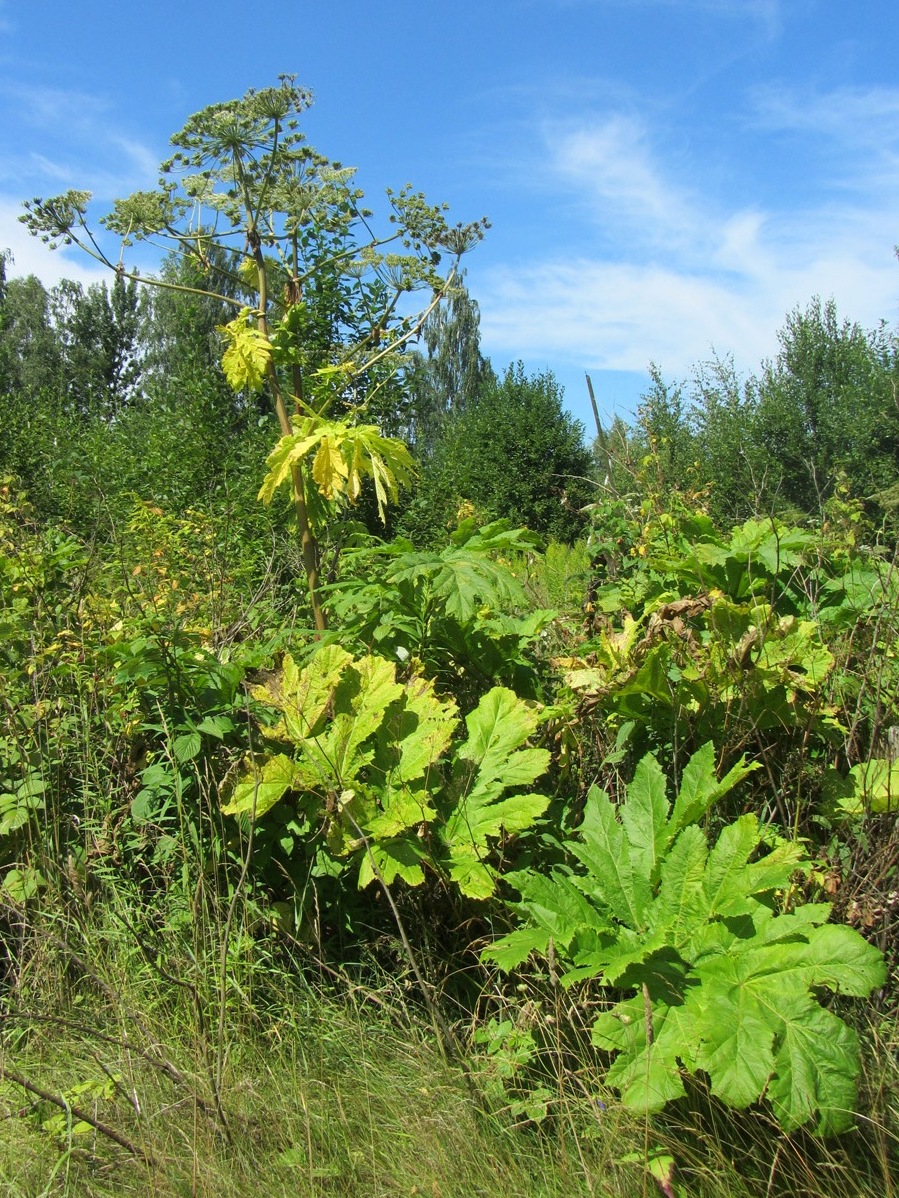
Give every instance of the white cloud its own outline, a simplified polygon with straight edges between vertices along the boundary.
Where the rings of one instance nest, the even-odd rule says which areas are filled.
[[[791,203],[781,209],[743,196],[736,204],[702,189],[696,170],[665,163],[661,141],[637,115],[617,112],[578,126],[546,126],[544,155],[563,195],[580,204],[583,215],[581,245],[595,248],[574,259],[537,259],[519,269],[505,267],[479,274],[478,289],[485,350],[498,356],[557,356],[593,369],[641,371],[653,360],[667,372],[683,375],[712,351],[732,355],[747,370],[777,351],[776,332],[787,312],[817,296],[834,297],[842,314],[867,326],[896,318],[899,274],[892,247],[899,238],[899,156],[893,151],[895,115],[899,115],[899,92],[858,92],[819,97],[817,104],[805,104],[787,94],[756,96],[755,120],[780,129],[813,130],[828,142],[836,161],[807,172],[802,150],[797,151]],[[854,190],[844,184],[846,147],[866,120],[865,176],[854,173]]]
[[[11,277],[23,277],[34,274],[47,286],[51,286],[64,278],[80,282],[86,286],[93,282],[110,281],[110,272],[98,265],[92,266],[90,260],[79,251],[51,250],[38,239],[32,236],[18,218],[22,211],[21,204],[15,199],[0,196],[0,251],[7,249],[12,252],[13,262],[7,266],[7,274]]]
[[[0,84],[4,121],[0,126],[0,249],[9,248],[15,257],[10,273],[19,275],[36,274],[47,286],[66,278],[88,283],[109,278],[108,272],[75,248],[52,251],[30,235],[18,220],[23,199],[36,196],[49,197],[71,188],[90,190],[97,201],[97,211],[109,210],[110,200],[156,184],[158,173],[158,153],[116,122],[109,103],[101,96],[75,90],[47,89],[8,80]],[[119,251],[116,240],[96,230],[114,260]]]
[[[899,140],[899,89],[882,87],[866,88],[841,88],[825,93],[809,91],[803,92],[781,86],[766,85],[753,91],[753,104],[756,121],[760,127],[776,130],[813,131],[837,140],[846,145],[859,147],[874,145],[880,151]]]
[[[552,168],[557,177],[571,184],[604,221],[613,220],[660,241],[673,237],[680,239],[692,233],[695,220],[695,201],[682,189],[675,187],[663,177],[652,155],[644,122],[631,115],[615,113],[601,121],[570,127],[546,125],[544,135]]]
[[[728,18],[747,19],[762,25],[767,33],[773,36],[779,32],[782,24],[783,0],[553,0],[557,5],[563,8],[590,5],[618,8],[668,8],[682,10],[687,13],[706,13]],[[795,5],[798,0],[791,0]]]
[[[7,191],[20,191],[24,194],[51,194],[62,187],[86,188],[105,201],[143,187],[154,186],[158,176],[159,153],[119,127],[115,121],[105,98],[80,91],[41,88],[8,81],[0,86],[6,131],[0,131],[0,179]],[[31,147],[27,153],[22,152],[20,130],[30,131]]]
[[[589,368],[642,372],[654,360],[668,373],[683,376],[713,351],[732,354],[743,369],[752,369],[776,352],[776,331],[788,311],[816,295],[835,296],[842,312],[870,325],[895,314],[899,275],[892,260],[872,261],[860,253],[836,252],[804,265],[787,263],[752,280],[743,276],[727,279],[688,273],[660,266],[605,262],[594,259],[542,263],[524,271],[498,270],[484,277],[478,291],[485,351],[517,357],[525,346],[530,357],[562,358]]]

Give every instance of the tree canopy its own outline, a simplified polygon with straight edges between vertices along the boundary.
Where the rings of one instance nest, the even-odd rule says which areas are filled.
[[[591,455],[584,445],[582,425],[564,409],[562,390],[550,372],[528,377],[521,363],[509,366],[502,379],[488,378],[467,401],[465,407],[447,418],[435,443],[428,470],[406,522],[434,540],[449,523],[451,527],[460,509],[469,504],[484,519],[505,518],[548,536],[571,541],[584,526],[580,510],[592,498]]]

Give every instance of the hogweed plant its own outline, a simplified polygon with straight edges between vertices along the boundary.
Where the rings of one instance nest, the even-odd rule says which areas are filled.
[[[386,886],[399,879],[412,887],[424,881],[426,868],[455,883],[466,897],[487,898],[497,886],[492,848],[505,837],[525,831],[547,808],[550,798],[527,789],[548,769],[549,751],[526,744],[541,722],[541,709],[502,687],[491,688],[465,720],[466,738],[457,740],[461,721],[454,700],[437,696],[432,682],[416,674],[402,682],[393,663],[374,655],[357,659],[338,645],[325,645],[303,669],[288,655],[278,676],[254,691],[255,698],[281,715],[264,733],[274,751],[251,761],[222,810],[249,822],[267,820],[280,806],[279,845],[288,862],[299,861],[298,883],[311,858],[322,868],[329,864],[355,874],[361,889],[376,879]]]
[[[326,505],[358,499],[363,475],[372,477],[380,510],[411,471],[406,447],[360,416],[378,411],[378,394],[390,393],[404,365],[402,351],[452,285],[459,257],[482,239],[486,220],[450,226],[443,211],[407,187],[388,194],[390,220],[382,236],[374,233],[352,170],[328,160],[309,146],[298,124],[312,97],[289,76],[281,76],[278,86],[248,91],[242,98],[212,105],[195,114],[173,138],[174,156],[161,164],[159,187],[118,200],[99,224],[121,243],[117,260],[88,216],[91,193],[79,190],[25,203],[24,224],[51,247],[74,244],[124,278],[212,297],[237,312],[220,330],[226,343],[222,365],[232,389],[250,396],[264,391],[270,397],[281,433],[262,492],[267,499],[280,482],[289,480],[315,627],[321,632],[327,622],[319,591],[319,531]],[[124,259],[137,241],[197,267],[202,287],[142,274]],[[429,297],[420,312],[400,315],[405,297],[423,290]]]
[[[715,774],[713,747],[708,743],[687,762],[674,803],[668,802],[665,777],[653,756],[644,756],[618,808],[595,786],[589,794],[581,827],[566,846],[574,865],[547,875],[530,869],[511,873],[504,879],[519,891],[523,926],[491,945],[483,956],[509,971],[533,954],[552,955],[563,968],[562,985],[592,980],[611,992],[609,1007],[592,1024],[593,1043],[614,1058],[606,1078],[628,1107],[651,1113],[685,1094],[684,1075],[706,1074],[712,1094],[736,1109],[767,1099],[782,1127],[788,1131],[813,1121],[818,1134],[834,1134],[852,1126],[860,1050],[856,1032],[823,1003],[825,993],[864,997],[886,980],[882,955],[851,928],[828,923],[829,903],[787,904],[793,877],[808,864],[801,845],[776,838],[749,812],[723,828],[712,843],[703,822],[710,807],[746,777],[752,767],[739,762],[720,782]]]

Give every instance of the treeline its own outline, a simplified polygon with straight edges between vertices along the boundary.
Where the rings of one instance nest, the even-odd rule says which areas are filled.
[[[629,490],[641,455],[653,453],[657,480],[664,487],[705,492],[704,504],[722,526],[758,514],[777,514],[790,518],[821,518],[837,486],[863,502],[875,522],[891,516],[899,503],[899,341],[885,322],[869,333],[848,319],[840,319],[834,302],[816,299],[789,314],[779,334],[780,351],[748,378],[741,378],[729,358],[699,364],[689,382],[671,385],[654,367],[651,387],[642,399],[633,427],[619,422],[605,432],[597,446],[599,467],[619,489]]]
[[[194,506],[212,502],[237,507],[250,522],[264,462],[277,432],[269,403],[228,387],[221,364],[224,342],[219,330],[231,316],[228,306],[212,297],[179,290],[143,288],[116,276],[111,285],[65,282],[48,289],[36,278],[6,277],[10,266],[0,258],[0,472],[18,477],[42,518],[64,520],[84,535],[123,513],[135,496],[179,514]],[[570,541],[586,529],[581,509],[592,497],[592,461],[581,425],[565,410],[563,392],[551,374],[528,376],[518,363],[499,376],[480,352],[477,306],[461,284],[425,323],[419,343],[404,354],[401,370],[379,397],[373,413],[383,430],[408,442],[420,467],[416,484],[390,516],[390,528],[425,544],[443,544],[463,511],[486,521],[507,517],[544,535]],[[309,294],[307,322],[314,333],[310,367],[327,361],[338,337],[347,338],[327,304],[335,297]],[[167,264],[162,278],[178,287],[228,283],[228,263],[203,278],[192,264]],[[371,502],[359,510],[372,533],[385,533]]]
[[[584,429],[565,409],[563,392],[551,373],[529,376],[515,363],[499,375],[481,352],[478,306],[461,283],[428,320],[376,415],[385,430],[406,440],[420,466],[418,484],[391,515],[391,528],[429,545],[444,542],[461,510],[484,519],[508,518],[544,535],[570,542],[587,529],[582,509],[596,498],[597,485],[625,495],[639,488],[640,461],[652,454],[655,486],[702,492],[705,507],[722,527],[757,514],[820,518],[836,488],[863,501],[875,523],[890,519],[899,503],[899,344],[886,322],[870,332],[839,316],[834,302],[816,299],[786,316],[777,356],[742,378],[728,357],[700,363],[688,381],[669,382],[657,366],[631,422],[620,418],[601,430],[588,453]],[[144,288],[115,276],[112,285],[64,282],[47,290],[36,277],[7,277],[9,262],[0,259],[0,471],[19,476],[42,516],[67,520],[83,532],[93,527],[102,509],[121,512],[122,496],[138,495],[180,512],[218,496],[248,513],[275,425],[266,403],[233,392],[223,376],[221,327],[230,315],[227,305],[208,295]],[[204,284],[201,278],[170,262],[163,273],[175,285]],[[315,310],[310,324],[329,326],[328,315]],[[367,509],[371,532],[384,532]]]

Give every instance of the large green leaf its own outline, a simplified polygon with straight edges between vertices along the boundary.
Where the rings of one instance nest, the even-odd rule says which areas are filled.
[[[633,780],[628,789],[628,800],[621,809],[621,821],[626,833],[629,846],[631,863],[634,869],[655,883],[658,879],[659,864],[670,842],[672,833],[668,823],[669,804],[666,795],[666,780],[656,758],[648,755],[638,763]]]
[[[588,795],[581,832],[581,841],[572,843],[571,850],[588,868],[587,878],[580,883],[594,900],[604,904],[621,923],[633,929],[642,929],[652,896],[649,876],[633,868],[626,833],[616,817],[615,810],[607,796],[594,787]]]
[[[658,895],[653,906],[650,921],[652,932],[665,932],[668,943],[678,949],[684,945],[699,925],[708,920],[709,906],[704,886],[707,856],[707,843],[702,831],[697,825],[690,825],[682,830],[662,864]]]
[[[767,1094],[782,1125],[789,1130],[813,1119],[823,1134],[850,1126],[859,1062],[855,1033],[819,1003],[822,990],[864,997],[885,980],[883,956],[851,928],[828,924],[829,904],[808,904],[778,915],[773,908],[774,892],[785,889],[804,859],[799,845],[783,842],[757,856],[764,835],[755,816],[747,813],[723,829],[711,851],[699,823],[710,805],[749,771],[741,763],[719,782],[714,778],[712,749],[707,745],[688,762],[673,815],[666,829],[664,791],[657,771],[643,764],[617,811],[605,794],[592,791],[577,839],[565,846],[587,872],[541,879],[523,869],[511,876],[530,924],[500,941],[487,955],[504,967],[520,962],[529,951],[555,951],[565,984],[591,978],[638,992],[598,1017],[593,1028],[594,1044],[617,1055],[606,1077],[629,1107],[650,1112],[684,1093],[681,1073],[701,1069],[708,1075],[713,1093],[734,1107],[746,1107]],[[670,843],[667,831],[679,827]]]
[[[466,720],[468,738],[458,752],[452,776],[456,800],[448,815],[441,837],[449,852],[451,875],[465,894],[484,898],[494,887],[492,875],[483,860],[490,839],[505,833],[516,833],[528,828],[550,803],[546,795],[518,794],[500,798],[508,788],[528,786],[546,770],[550,753],[542,749],[521,747],[538,725],[539,713],[506,688],[492,688]]]
[[[588,928],[601,932],[612,931],[612,925],[566,876],[557,873],[550,878],[527,871],[507,874],[504,880],[520,890],[522,898],[517,908],[524,911],[562,947],[568,947],[579,930]],[[485,954],[493,957],[492,947]]]
[[[715,771],[715,751],[712,742],[707,742],[690,759],[683,771],[680,789],[673,808],[670,822],[672,835],[689,824],[698,822],[713,804],[728,793],[753,771],[759,768],[758,763],[745,764],[743,758],[719,781]]]
[[[601,1049],[618,1053],[606,1077],[607,1083],[619,1089],[623,1104],[637,1110],[652,1112],[660,1109],[669,1101],[685,1095],[678,1059],[678,1046],[690,1041],[684,1037],[682,1020],[669,1007],[659,1004],[649,1014],[653,1035],[650,1043],[647,1036],[647,1010],[642,996],[615,1005],[613,1011],[601,1015],[595,1020],[592,1030],[592,1042]]]
[[[776,1031],[767,1008],[751,990],[737,987],[734,991],[726,993],[712,991],[697,998],[691,1005],[692,1010],[698,1010],[701,1021],[697,1036],[696,1063],[710,1075],[712,1092],[733,1107],[743,1108],[756,1101],[763,1092],[774,1069],[774,1043]]]
[[[477,767],[477,776],[472,789],[482,788],[499,779],[507,786],[529,785],[544,772],[549,762],[549,752],[535,748],[521,751],[520,747],[535,730],[540,720],[539,710],[526,704],[507,688],[495,687],[482,698],[477,707],[466,719],[468,739],[458,752],[459,762],[470,762]]]
[[[356,661],[346,669],[334,696],[334,715],[330,725],[326,748],[322,748],[337,778],[345,784],[356,775],[363,761],[369,760],[375,749],[363,756],[359,750],[379,729],[391,704],[403,694],[403,686],[395,679],[395,666],[381,657],[367,656]]]
[[[282,754],[267,761],[259,771],[252,772],[239,781],[235,787],[230,800],[222,808],[223,813],[229,815],[247,815],[255,819],[261,819],[294,787],[296,780],[296,767],[291,759]]]
[[[411,886],[420,885],[424,879],[423,862],[426,857],[425,847],[409,837],[381,839],[368,844],[360,862],[358,881],[359,888],[363,889],[379,876],[384,885],[391,885],[398,877]]]
[[[457,707],[452,699],[437,699],[432,681],[414,676],[405,686],[405,702],[391,706],[386,712],[380,735],[381,751],[375,760],[384,769],[388,790],[426,777],[449,747],[458,723]]]
[[[333,643],[318,650],[301,670],[288,654],[280,673],[254,694],[282,713],[280,722],[266,731],[269,739],[293,742],[294,759],[282,754],[264,763],[259,774],[242,777],[225,813],[264,815],[291,790],[297,792],[297,801],[332,858],[358,862],[360,886],[379,876],[389,884],[398,878],[413,886],[423,881],[425,864],[450,876],[469,897],[487,897],[495,888],[495,874],[490,861],[491,841],[527,830],[550,803],[546,796],[524,791],[548,766],[549,752],[525,745],[540,721],[540,710],[500,687],[488,693],[466,720],[468,736],[450,769],[446,760],[459,722],[455,702],[437,697],[432,683],[418,677],[399,683],[394,663],[374,654],[357,659]]]
[[[817,1117],[816,1131],[823,1135],[837,1134],[853,1127],[856,1102],[855,1077],[858,1071],[858,1040],[855,1032],[836,1016],[816,1005],[811,1005],[802,1020],[789,1021],[786,1025],[775,1063],[775,1071],[768,1088],[768,1095],[781,1126],[790,1131]]]
[[[758,819],[754,814],[747,813],[723,830],[709,856],[703,879],[703,884],[709,916],[733,916],[751,913],[757,905],[748,886],[747,862],[759,843]]]

